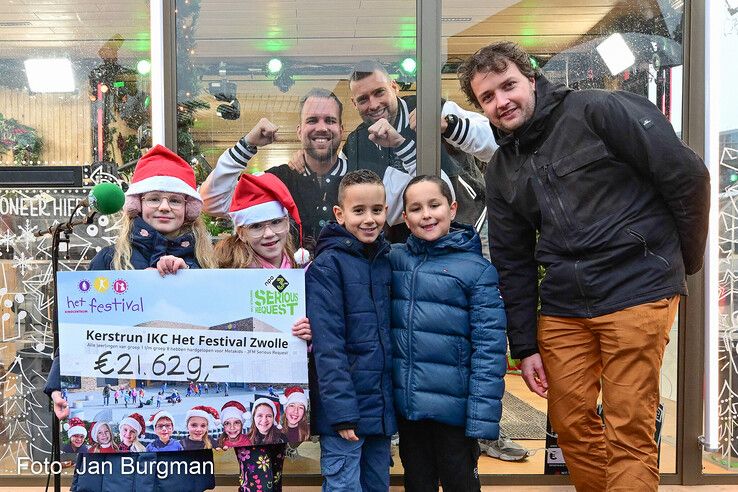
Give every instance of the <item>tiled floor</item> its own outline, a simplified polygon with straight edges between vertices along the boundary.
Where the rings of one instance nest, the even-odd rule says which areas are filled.
[[[734,492],[738,491],[738,485],[724,486],[695,486],[691,487],[683,486],[663,486],[659,488],[660,492],[694,491],[727,492]],[[525,486],[515,487],[505,486],[504,491],[521,492],[574,492],[574,487],[558,486]],[[0,487],[0,492],[14,492],[18,491],[27,492],[43,492],[45,488],[39,487]],[[319,492],[321,487],[285,487],[283,492]],[[237,487],[217,487],[214,492],[234,492]],[[483,492],[502,491],[502,487],[494,486],[487,486],[482,488]],[[400,492],[404,489],[400,487],[392,487],[390,492]]]

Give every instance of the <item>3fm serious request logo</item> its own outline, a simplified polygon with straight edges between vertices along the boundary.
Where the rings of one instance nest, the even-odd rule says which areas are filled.
[[[268,277],[264,284],[267,289],[259,289],[251,291],[251,300],[252,312],[256,314],[285,315],[294,315],[298,302],[298,294],[293,292],[285,292],[290,283],[281,275]]]

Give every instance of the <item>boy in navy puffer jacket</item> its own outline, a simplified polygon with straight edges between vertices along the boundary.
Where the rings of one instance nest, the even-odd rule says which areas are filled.
[[[311,397],[314,420],[313,427],[321,437],[321,472],[324,478],[323,491],[355,491],[360,483],[362,491],[385,491],[389,489],[390,438],[397,431],[393,407],[391,373],[390,308],[389,289],[391,274],[388,257],[389,245],[380,234],[386,218],[385,191],[380,178],[371,171],[359,170],[346,174],[338,188],[338,204],[333,210],[339,224],[331,223],[322,230],[316,247],[316,258],[306,273],[307,311],[313,330],[313,352],[317,377],[311,386]]]

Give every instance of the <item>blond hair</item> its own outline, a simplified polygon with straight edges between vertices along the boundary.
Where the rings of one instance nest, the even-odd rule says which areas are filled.
[[[130,447],[130,451],[141,452],[145,452],[146,450],[145,446],[140,442],[138,437],[136,437],[132,442]]]
[[[193,234],[195,242],[194,252],[196,261],[201,268],[215,268],[216,264],[214,257],[211,237],[201,217],[197,217],[194,222],[188,224],[184,224],[180,232],[183,234],[189,232]],[[134,270],[131,260],[132,250],[130,236],[133,226],[133,221],[134,217],[124,214],[121,220],[121,228],[114,247],[114,252],[112,260],[112,267],[116,270]]]
[[[213,449],[212,442],[210,438],[208,433],[206,433],[203,437],[203,441],[205,444],[204,449]]]
[[[257,254],[249,243],[241,240],[237,233],[246,226],[239,226],[234,234],[229,237],[218,242],[214,249],[215,262],[218,268],[253,268],[257,261]],[[295,250],[293,238],[288,231],[283,251],[288,257],[292,268],[295,268],[294,255]]]

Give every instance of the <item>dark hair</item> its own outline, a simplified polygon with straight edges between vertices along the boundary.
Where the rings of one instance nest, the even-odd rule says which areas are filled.
[[[312,97],[314,98],[329,99],[334,100],[338,106],[339,112],[339,123],[343,122],[342,121],[343,104],[339,99],[333,92],[323,88],[312,88],[300,99],[299,104],[299,111],[301,121],[304,106],[307,100]]]
[[[450,206],[453,202],[453,196],[449,186],[443,179],[435,175],[420,175],[413,178],[406,186],[403,191],[402,197],[403,201],[403,211],[406,207],[406,195],[411,186],[423,182],[429,182],[434,183],[438,186],[441,193],[447,200]]]
[[[457,74],[462,90],[470,103],[480,109],[479,103],[471,87],[471,81],[478,73],[502,73],[507,69],[510,62],[516,65],[524,77],[532,77],[537,78],[541,73],[532,66],[529,54],[516,43],[506,41],[492,44],[482,48],[472,55],[460,65]]]
[[[339,185],[338,192],[338,205],[342,207],[346,189],[352,186],[362,184],[375,184],[380,186],[384,189],[383,183],[380,177],[372,171],[365,169],[357,169],[359,170],[352,171],[346,174],[342,179]]]
[[[369,76],[375,72],[378,71],[382,73],[390,80],[389,74],[384,66],[377,61],[371,60],[363,60],[356,64],[353,68],[349,78],[349,83],[360,80]]]

